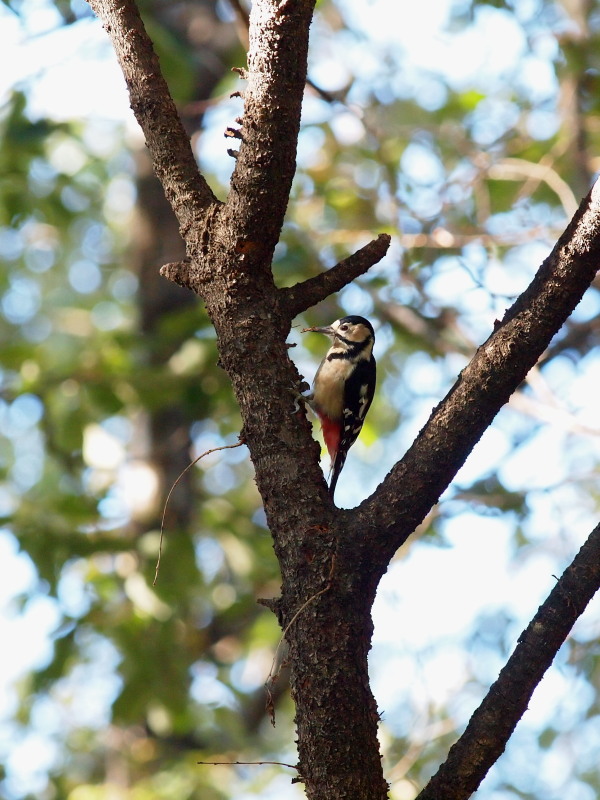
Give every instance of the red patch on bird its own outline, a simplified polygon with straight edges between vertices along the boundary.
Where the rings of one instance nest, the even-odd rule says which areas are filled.
[[[328,418],[319,414],[323,436],[330,458],[333,460],[339,448],[341,436],[341,424]]]

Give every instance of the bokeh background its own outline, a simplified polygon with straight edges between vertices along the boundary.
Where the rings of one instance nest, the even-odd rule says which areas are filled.
[[[158,267],[183,255],[176,224],[154,178],[109,41],[83,0],[5,0],[0,10],[0,619],[0,795],[7,800],[295,799],[304,796],[292,770],[277,766],[198,766],[197,761],[295,761],[293,712],[283,673],[275,691],[276,728],[265,715],[265,686],[280,634],[274,616],[256,600],[279,593],[277,567],[245,447],[212,454],[184,473],[170,497],[159,581],[153,585],[164,496],[191,460],[209,448],[237,442],[240,420],[207,317],[193,295],[158,277]],[[376,327],[380,382],[376,401],[339,482],[337,502],[351,507],[370,494],[407,447],[478,345],[533,275],[587,191],[600,165],[600,7],[593,1],[321,0],[315,15],[296,180],[274,266],[278,283],[290,285],[332,265],[383,230],[394,236],[389,255],[360,280],[296,321],[290,353],[309,381],[326,345],[319,337],[301,337],[299,329],[352,313],[367,315]],[[412,800],[445,754],[503,665],[519,634],[598,519],[600,295],[595,285],[475,451],[443,499],[389,567],[376,601],[371,675],[382,717],[381,741],[392,800]],[[502,758],[477,793],[482,800],[595,800],[600,794],[600,602],[585,613],[543,682]],[[241,113],[243,84],[231,68],[244,66],[246,30],[236,2],[141,0],[140,6],[202,168],[218,195],[224,198],[233,163],[223,133]]]

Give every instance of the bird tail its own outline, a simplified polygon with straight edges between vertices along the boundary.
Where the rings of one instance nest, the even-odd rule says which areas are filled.
[[[333,499],[337,482],[340,474],[345,463],[346,458],[346,454],[338,451],[333,458],[330,472],[331,478],[329,488],[329,496]]]

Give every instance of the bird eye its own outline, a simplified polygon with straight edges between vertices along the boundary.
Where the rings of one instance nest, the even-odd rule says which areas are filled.
[[[348,324],[342,324],[339,329],[343,331],[349,330],[348,329]]]

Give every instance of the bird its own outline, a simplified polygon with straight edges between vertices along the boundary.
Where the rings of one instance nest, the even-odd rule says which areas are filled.
[[[329,496],[333,498],[338,479],[346,460],[348,451],[357,439],[374,396],[376,384],[376,363],[373,353],[375,334],[372,324],[362,316],[351,315],[340,318],[328,326],[303,328],[302,332],[315,332],[329,336],[332,342],[314,377],[312,393],[304,398],[320,419],[323,436],[331,461]]]

